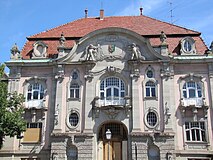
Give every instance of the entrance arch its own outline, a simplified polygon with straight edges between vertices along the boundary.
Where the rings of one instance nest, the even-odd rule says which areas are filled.
[[[99,159],[106,160],[110,159],[111,160],[126,160],[127,158],[127,146],[128,134],[127,129],[125,125],[119,122],[107,122],[109,123],[105,123],[100,127],[98,137],[99,145],[102,145],[102,151],[99,151],[101,156],[100,157]],[[106,139],[106,131],[109,129],[111,132],[111,139],[109,140]]]

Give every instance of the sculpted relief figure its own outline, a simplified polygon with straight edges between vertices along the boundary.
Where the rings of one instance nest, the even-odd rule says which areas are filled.
[[[145,57],[143,56],[141,56],[141,51],[140,53],[139,47],[136,47],[138,46],[134,43],[132,43],[131,47],[132,51],[132,55],[131,60],[136,60],[141,59],[145,60]]]
[[[95,57],[98,51],[98,47],[93,45],[94,44],[91,44],[87,47],[86,52],[86,59],[84,60],[89,61],[94,61],[95,60],[94,56]]]

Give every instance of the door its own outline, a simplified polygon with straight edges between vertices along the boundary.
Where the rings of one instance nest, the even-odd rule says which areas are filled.
[[[113,141],[109,142],[105,142],[104,145],[104,158],[102,159],[107,160],[122,160],[122,142],[116,141],[113,142]]]

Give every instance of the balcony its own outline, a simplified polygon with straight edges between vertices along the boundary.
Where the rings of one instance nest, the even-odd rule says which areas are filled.
[[[106,97],[108,98],[99,99],[99,106],[108,106],[112,105],[117,106],[124,106],[125,104],[125,99],[122,97]]]
[[[37,100],[32,100],[25,102],[25,107],[28,109],[34,108],[38,109],[42,109],[45,108],[44,102],[42,98],[42,100],[39,100],[35,99]]]
[[[130,97],[129,96],[123,97],[116,97],[110,96],[112,97],[106,97],[102,98],[98,97],[95,97],[93,101],[93,113],[95,117],[99,117],[100,112],[102,111],[106,113],[110,118],[114,119],[121,111],[125,111],[126,115],[128,116],[130,115],[131,105]]]
[[[128,97],[116,97],[110,96],[112,97],[106,97],[102,98],[96,97],[94,98],[95,104],[96,107],[111,106],[129,106],[130,104],[130,97],[126,96]]]
[[[185,107],[189,107],[192,106],[190,107],[202,108],[203,105],[204,107],[205,103],[205,98],[199,97],[201,98],[182,98],[181,101],[181,106]]]

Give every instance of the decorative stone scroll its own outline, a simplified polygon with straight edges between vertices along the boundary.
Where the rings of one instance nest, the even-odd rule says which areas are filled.
[[[37,42],[33,44],[33,48],[32,57],[33,59],[37,59],[46,58],[47,56],[47,47],[48,47],[45,43],[41,41],[37,41]]]

